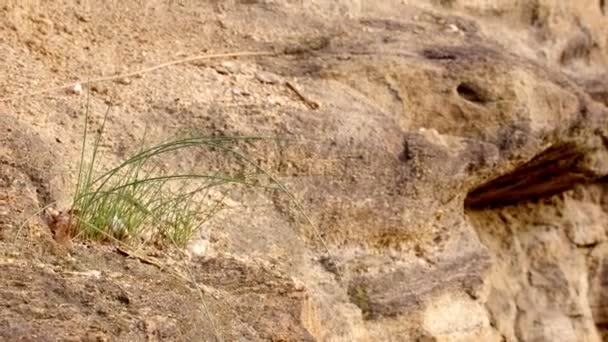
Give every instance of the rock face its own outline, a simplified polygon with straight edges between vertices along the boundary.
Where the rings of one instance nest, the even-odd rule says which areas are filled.
[[[66,338],[65,329],[89,329],[86,323],[67,323],[69,312],[101,321],[94,334],[112,340],[161,339],[180,332],[184,338],[224,336],[227,340],[346,341],[599,341],[608,337],[608,229],[608,137],[605,72],[608,65],[608,5],[603,1],[376,1],[183,1],[178,5],[140,6],[131,0],[101,9],[79,6],[33,8],[15,1],[1,8],[9,19],[1,28],[0,48],[16,78],[0,77],[0,87],[8,94],[0,103],[0,129],[8,132],[1,148],[0,237],[15,234],[19,212],[69,198],[75,174],[60,171],[76,166],[82,123],[75,95],[63,93],[51,98],[14,99],[31,75],[74,77],[74,71],[101,65],[95,76],[175,58],[174,53],[199,54],[201,48],[216,50],[273,50],[276,55],[251,59],[183,64],[128,78],[129,82],[86,84],[92,113],[102,112],[108,102],[120,111],[106,125],[111,160],[119,160],[145,131],[151,139],[161,139],[185,129],[205,134],[279,136],[278,143],[243,144],[242,150],[287,186],[293,197],[270,191],[225,190],[231,210],[219,213],[203,231],[204,251],[189,259],[193,279],[209,288],[213,320],[203,322],[196,292],[175,289],[169,276],[145,286],[156,270],[138,266],[122,269],[106,250],[83,246],[65,267],[108,267],[123,276],[109,276],[98,284],[62,279],[60,271],[29,290],[35,304],[56,305],[70,296],[42,297],[43,289],[62,286],[82,294],[88,288],[103,294],[49,316],[14,306],[0,324],[0,335],[9,339],[36,334],[51,339]],[[21,268],[30,271],[0,281],[0,291],[17,304],[13,287],[37,275],[35,266],[47,257],[41,246]],[[230,159],[203,152],[167,161],[167,167],[181,169],[202,160],[210,169],[232,170]],[[122,288],[140,301],[124,309],[105,288]],[[74,40],[100,52],[87,57],[71,49]],[[153,294],[156,290],[177,304],[165,312]],[[19,254],[24,244],[3,242],[10,259]],[[120,319],[90,310],[89,305],[120,313]],[[54,39],[36,38],[41,29]],[[143,291],[127,285],[141,280]],[[109,29],[104,20],[121,24]],[[28,191],[18,191],[17,178]]]

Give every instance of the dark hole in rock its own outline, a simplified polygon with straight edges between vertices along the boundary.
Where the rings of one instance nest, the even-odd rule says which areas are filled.
[[[475,89],[475,87],[469,84],[465,83],[461,83],[457,88],[457,93],[463,98],[468,101],[478,103],[483,103],[487,102],[487,98],[481,94],[478,90]]]

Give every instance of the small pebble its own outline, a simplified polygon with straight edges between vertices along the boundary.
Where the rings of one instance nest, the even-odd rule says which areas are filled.
[[[209,246],[209,241],[204,239],[201,239],[193,241],[187,246],[187,251],[191,254],[189,255],[201,257],[205,255]]]
[[[225,61],[220,64],[225,68],[225,69],[231,73],[239,73],[241,70],[240,65],[234,62],[229,61]]]
[[[83,89],[82,85],[80,83],[76,83],[71,90],[73,94],[80,95],[82,93]]]
[[[232,74],[236,74],[240,72],[240,66],[235,63],[230,61],[227,61],[223,62],[219,65],[212,67],[220,74],[225,75]]]
[[[455,33],[460,31],[460,29],[455,24],[452,24],[448,25],[448,31],[451,32]]]
[[[232,88],[231,92],[232,92],[233,95],[238,96],[249,96],[250,94],[250,93],[244,90],[242,90],[238,88]]]
[[[130,79],[126,77],[122,77],[117,80],[118,83],[123,85],[127,85],[131,84],[131,79]]]
[[[260,71],[258,72],[257,72],[255,76],[260,82],[268,84],[277,84],[281,83],[282,80],[281,80],[280,76],[270,72]]]
[[[46,18],[42,18],[41,17],[40,22],[49,27],[53,27],[54,25],[54,23],[50,20]]]

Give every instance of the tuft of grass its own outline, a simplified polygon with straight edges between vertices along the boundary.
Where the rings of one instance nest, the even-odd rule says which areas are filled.
[[[73,218],[73,225],[77,236],[90,239],[104,239],[108,238],[122,240],[135,238],[140,241],[158,241],[167,240],[177,246],[184,246],[209,218],[222,208],[222,199],[209,199],[210,191],[215,188],[233,184],[274,189],[281,189],[271,184],[266,186],[259,180],[263,174],[257,165],[247,165],[254,163],[233,147],[237,142],[264,139],[260,137],[190,137],[172,140],[146,148],[141,147],[138,152],[111,169],[102,172],[98,170],[99,151],[102,135],[109,112],[109,108],[92,145],[92,152],[87,157],[88,110],[85,116],[85,124],[77,184],[70,212]],[[228,154],[244,169],[248,166],[258,172],[248,175],[242,172],[236,175],[218,172],[205,172],[168,173],[159,166],[184,151],[202,148]]]
[[[209,199],[211,190],[230,185],[238,185],[281,192],[287,196],[312,230],[333,263],[337,263],[328,245],[298,199],[284,184],[237,148],[239,143],[261,140],[277,140],[269,137],[234,137],[224,136],[216,137],[194,136],[170,140],[144,149],[143,140],[139,151],[111,169],[99,172],[99,149],[106,122],[111,108],[105,113],[103,121],[93,142],[91,154],[87,156],[89,106],[87,102],[83,138],[77,184],[69,214],[72,228],[72,234],[83,238],[118,240],[133,239],[143,242],[156,242],[167,241],[179,247],[185,246],[196,232],[216,213],[222,209],[223,198]],[[172,160],[182,152],[202,149],[228,157],[234,162],[226,166],[239,172],[197,172],[167,173],[161,166]],[[339,281],[343,278],[336,268],[336,275]]]

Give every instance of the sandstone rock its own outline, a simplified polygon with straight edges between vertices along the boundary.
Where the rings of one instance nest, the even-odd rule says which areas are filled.
[[[71,282],[56,275],[42,277],[27,266],[3,270],[6,316],[27,329],[0,329],[0,336],[10,341],[44,331],[49,340],[64,340],[60,332],[96,320],[118,340],[135,340],[186,331],[184,338],[213,339],[211,319],[202,318],[201,289],[226,340],[370,341],[599,341],[606,327],[604,267],[608,202],[608,131],[604,81],[598,77],[607,65],[605,5],[591,0],[577,2],[543,1],[286,1],[276,1],[182,2],[169,9],[126,1],[89,12],[85,30],[73,33],[68,40],[59,34],[40,48],[37,35],[21,24],[23,8],[6,5],[10,26],[19,27],[19,35],[6,35],[2,51],[8,65],[32,66],[32,70],[11,69],[0,79],[3,90],[19,93],[34,79],[52,83],[60,76],[69,80],[71,72],[44,77],[47,68],[66,65],[71,70],[88,70],[93,62],[103,68],[90,73],[109,74],[117,55],[121,65],[138,65],[138,60],[128,60],[133,51],[156,51],[150,60],[172,60],[177,47],[187,55],[199,55],[206,45],[218,51],[246,50],[277,51],[277,55],[247,59],[251,69],[238,61],[219,61],[210,69],[187,63],[158,69],[114,94],[123,114],[107,120],[108,150],[120,150],[106,159],[117,164],[140,137],[162,140],[185,131],[216,136],[279,137],[236,144],[239,151],[257,165],[211,149],[163,159],[163,167],[180,171],[204,167],[211,173],[273,175],[260,189],[222,189],[235,202],[204,225],[213,243],[213,256],[202,241],[190,245],[190,252],[206,256],[185,261],[196,284],[175,284],[175,278],[149,265],[126,261],[97,247],[76,250],[82,264],[103,263],[126,275],[107,282],[134,278],[130,291],[137,291],[152,309],[166,312],[123,311],[111,290],[116,283]],[[73,173],[51,172],[53,164],[76,170],[82,125],[75,121],[83,106],[54,96],[2,102],[0,161],[3,212],[13,213],[71,198]],[[53,317],[34,319],[16,303],[24,298],[53,305],[77,298]],[[253,74],[251,70],[269,70],[297,83],[299,90],[322,105],[312,111],[283,88],[264,85],[282,82],[276,75]],[[100,56],[83,57],[73,52],[74,44],[98,44]],[[90,113],[104,113],[102,92],[91,93]],[[53,22],[63,22],[64,12],[40,3]],[[17,225],[2,217],[3,235]],[[36,247],[35,257],[47,263],[45,249]],[[20,192],[11,178],[24,180],[27,190]],[[119,29],[104,23],[121,18]],[[100,127],[100,118],[92,115],[90,125]],[[95,303],[103,310],[92,310],[81,303]],[[65,143],[50,149],[59,134]],[[135,315],[144,326],[132,330]],[[11,248],[27,249],[24,241]],[[84,317],[75,323],[61,319]],[[285,187],[276,190],[276,179]]]
[[[447,295],[445,295],[430,303],[425,310],[423,321],[423,328],[438,341],[471,340],[478,339],[489,340],[492,336],[488,318],[484,306],[470,298],[460,298]]]
[[[578,246],[588,246],[597,244],[606,240],[606,225],[602,222],[606,222],[606,217],[600,206],[594,203],[573,203],[567,206],[568,210],[563,214],[567,221],[565,226],[567,234],[571,241]]]
[[[589,259],[589,302],[590,302],[594,320],[597,325],[603,326],[608,323],[608,302],[606,296],[608,288],[608,264],[606,258],[608,250],[608,245],[604,243],[595,247],[592,252]]]

